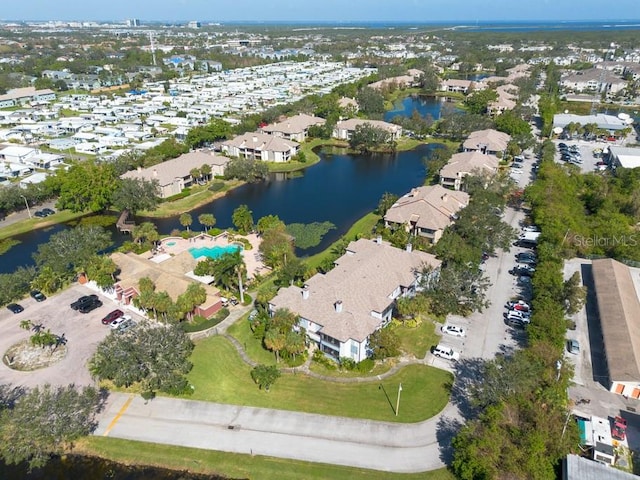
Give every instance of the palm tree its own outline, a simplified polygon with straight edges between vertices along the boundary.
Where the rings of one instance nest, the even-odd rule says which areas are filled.
[[[207,181],[211,179],[211,175],[212,171],[211,166],[208,164],[203,164],[200,169],[200,173],[201,177],[203,177],[208,180]]]
[[[216,220],[213,214],[209,213],[204,213],[200,215],[199,214],[198,219],[199,223],[206,227],[205,230],[209,230],[210,229],[215,225],[216,221]]]
[[[45,265],[40,270],[37,276],[32,282],[32,286],[48,295],[50,295],[62,288],[63,282],[63,276],[58,272],[49,266]]]
[[[154,242],[158,240],[159,236],[156,225],[151,222],[144,222],[134,227],[132,233],[133,240],[137,243],[142,243],[142,241],[146,240],[150,242]]]
[[[276,359],[276,363],[280,362],[279,361],[279,352],[285,347],[286,343],[286,334],[282,333],[276,329],[271,329],[266,332],[264,339],[264,343],[267,349],[274,351]]]
[[[179,220],[180,224],[188,231],[190,226],[193,222],[192,216],[188,213],[184,213],[180,215]]]
[[[193,182],[197,182],[200,177],[201,173],[199,168],[193,168],[190,170],[190,174],[193,180]]]
[[[155,296],[154,302],[156,309],[158,313],[162,317],[165,322],[167,321],[167,314],[173,305],[173,301],[167,292],[161,291],[163,292],[158,292]]]
[[[22,320],[19,325],[21,329],[27,330],[31,330],[32,326],[33,325],[31,320]]]
[[[227,290],[234,290],[237,288],[239,291],[241,303],[244,303],[244,298],[243,279],[246,274],[246,268],[240,250],[234,252],[225,254],[213,261],[212,266],[214,280],[216,284]]]

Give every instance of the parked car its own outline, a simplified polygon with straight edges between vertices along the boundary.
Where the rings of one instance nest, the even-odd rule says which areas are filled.
[[[537,263],[536,259],[535,258],[527,257],[524,257],[517,259],[517,262],[521,264],[528,265],[535,267]]]
[[[98,299],[95,299],[83,304],[78,309],[79,312],[85,314],[90,312],[102,306],[104,304]]]
[[[510,310],[516,310],[525,312],[529,312],[531,309],[530,305],[526,302],[522,300],[516,300],[518,301],[513,301],[509,302],[504,306]]]
[[[16,303],[10,303],[5,307],[13,313],[16,314],[20,313],[25,310],[24,309],[22,306]]]
[[[138,323],[131,319],[122,323],[118,329],[116,331],[121,334],[122,334],[136,327]]]
[[[55,212],[56,211],[50,208],[44,208],[41,210],[46,216],[53,215]]]
[[[36,210],[33,215],[38,218],[43,218],[47,217],[47,214],[40,210]]]
[[[110,328],[115,330],[121,328],[122,324],[133,319],[130,315],[125,314],[115,319],[109,324]]]
[[[36,289],[35,289],[30,292],[30,296],[38,302],[42,302],[43,301],[47,298],[43,293]]]
[[[440,344],[439,344],[434,348],[433,353],[435,356],[449,360],[456,361],[460,358],[460,354],[452,349],[453,348]]]
[[[529,323],[522,320],[523,319],[513,318],[505,318],[505,323],[510,326],[516,328],[525,329],[528,324]]]
[[[624,441],[626,437],[627,421],[623,418],[619,416],[614,417],[613,425],[611,431],[612,437],[617,440]]]
[[[466,333],[463,327],[447,324],[441,327],[442,332],[453,336],[464,337]]]
[[[74,310],[78,310],[85,304],[93,301],[98,299],[98,296],[95,294],[90,294],[92,295],[83,296],[79,298],[74,302],[70,304],[70,308]]]
[[[522,227],[522,231],[524,232],[535,233],[540,232],[540,228],[538,226],[534,225],[527,225]]]
[[[525,323],[530,323],[530,315],[528,312],[524,312],[516,310],[509,310],[506,314],[506,318],[509,319],[517,319]]]
[[[102,320],[102,324],[107,325],[111,324],[113,321],[123,316],[124,314],[121,310],[117,309],[116,309],[107,314]]]
[[[580,345],[578,341],[574,339],[572,339],[567,342],[567,347],[568,351],[572,354],[577,355],[580,353]]]

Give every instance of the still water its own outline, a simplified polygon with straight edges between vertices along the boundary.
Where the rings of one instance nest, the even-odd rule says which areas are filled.
[[[443,107],[449,103],[446,97],[440,97],[417,95],[413,95],[400,100],[393,104],[393,109],[386,112],[383,117],[385,121],[391,121],[395,116],[411,117],[416,110],[421,117],[425,118],[429,115],[435,120],[441,119],[440,118]]]
[[[346,232],[355,221],[376,208],[379,200],[386,191],[400,196],[424,182],[426,171],[424,160],[437,145],[420,145],[414,150],[392,154],[350,155],[340,150],[321,150],[320,162],[289,178],[283,175],[272,174],[267,181],[253,184],[246,184],[230,192],[224,197],[191,211],[193,219],[192,230],[203,230],[196,217],[203,213],[212,213],[217,221],[216,226],[222,228],[232,227],[232,213],[239,205],[246,204],[253,213],[254,222],[266,215],[277,215],[287,224],[295,223],[330,222],[337,226],[327,234],[319,245],[296,253],[302,257],[322,251]],[[33,264],[32,254],[40,243],[46,242],[53,233],[72,227],[65,225],[57,225],[48,229],[33,231],[13,238],[22,242],[0,257],[0,273],[10,272],[19,266]],[[179,216],[162,219],[151,219],[157,226],[160,233],[167,234],[174,229],[183,229],[179,222]],[[130,237],[117,233],[113,228],[113,238],[117,245]],[[137,222],[145,220],[138,218]]]

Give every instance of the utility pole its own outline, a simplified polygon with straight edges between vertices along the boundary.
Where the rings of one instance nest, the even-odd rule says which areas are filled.
[[[25,203],[29,218],[32,218],[29,205],[27,199],[24,195],[19,195],[24,199]]]

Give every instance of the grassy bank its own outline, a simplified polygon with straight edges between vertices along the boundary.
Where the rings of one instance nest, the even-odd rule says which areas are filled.
[[[63,210],[55,213],[56,214],[43,218],[32,217],[6,226],[0,226],[0,240],[31,231],[37,229],[49,227],[59,223],[63,223],[71,220],[76,219],[88,214],[90,212],[72,212],[67,210]]]
[[[356,239],[357,237],[369,235],[376,224],[377,224],[381,217],[373,212],[366,215],[354,223],[343,237],[350,241]],[[331,250],[339,244],[341,240],[335,242],[322,252],[304,259],[305,263],[311,268],[317,268],[321,265],[325,258],[332,255]]]
[[[187,377],[196,390],[188,398],[221,403],[279,409],[392,422],[413,423],[433,417],[445,407],[449,398],[448,386],[453,378],[449,372],[423,365],[409,365],[390,377],[381,380],[364,383],[336,383],[323,381],[301,374],[283,374],[269,392],[259,389],[250,376],[250,367],[243,362],[230,342],[222,337],[210,337],[197,343],[191,359],[194,367]],[[403,385],[403,407],[397,417],[394,411],[394,403],[390,399],[397,390],[399,382]]]
[[[211,475],[215,474],[232,478],[241,478],[267,480],[329,479],[336,480],[365,479],[370,480],[454,480],[453,475],[445,469],[415,474],[398,474],[333,465],[242,454],[229,453],[191,448],[139,442],[105,437],[88,437],[75,444],[74,453],[105,458],[117,462],[132,465],[146,465]]]
[[[160,203],[155,211],[142,211],[138,215],[155,218],[163,218],[181,214],[192,210],[223,196],[229,191],[245,183],[236,179],[230,181],[225,181],[225,186],[220,190],[213,192],[208,189],[209,185],[193,187],[190,195],[184,198],[169,202]]]

